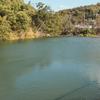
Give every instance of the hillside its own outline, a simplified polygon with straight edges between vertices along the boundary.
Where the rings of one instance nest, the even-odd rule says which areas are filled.
[[[65,27],[63,34],[68,34],[68,31],[66,33],[66,29],[67,30],[72,31],[73,35],[82,33],[83,34],[92,33],[93,35],[96,34],[100,33],[99,29],[100,27],[100,3],[95,4],[97,5],[93,5],[83,6],[71,9],[62,10],[56,13],[60,13],[58,14],[63,18],[61,18],[63,22],[63,27]]]
[[[97,5],[92,5],[80,7],[75,8],[71,9],[62,10],[57,12],[54,12],[49,6],[42,3],[41,2],[37,3],[36,4],[36,8],[32,7],[30,2],[27,4],[25,4],[23,0],[0,0],[0,40],[13,39],[26,38],[30,38],[42,36],[53,36],[64,35],[71,36],[75,35],[82,36],[87,36],[98,35],[100,32],[99,25],[100,27],[100,3],[95,4]]]
[[[0,38],[3,39],[7,39],[12,37],[13,38],[18,37],[19,34],[20,36],[21,31],[26,31],[31,24],[31,15],[32,17],[35,13],[36,11],[32,6],[31,8],[30,4],[25,4],[23,0],[0,0]],[[12,34],[13,33],[15,34]]]

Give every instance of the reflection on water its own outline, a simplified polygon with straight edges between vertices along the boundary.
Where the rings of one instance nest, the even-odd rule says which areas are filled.
[[[100,52],[100,38],[92,38],[86,37],[88,38],[80,37],[59,37],[57,38],[48,38],[36,39],[32,40],[32,39],[27,40],[9,41],[0,42],[0,100],[79,100],[94,100],[100,97],[99,91],[100,85],[100,66],[100,55],[99,50]]]
[[[100,84],[100,70],[99,69],[100,65],[96,67],[97,66],[93,65],[96,66],[88,69],[88,73],[87,73],[91,81],[95,81]]]

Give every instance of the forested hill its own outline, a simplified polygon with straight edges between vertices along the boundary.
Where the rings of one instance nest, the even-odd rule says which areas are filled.
[[[100,3],[98,3],[95,5],[86,6],[82,7],[78,7],[76,8],[63,10],[56,12],[55,12],[50,8],[51,7],[40,2],[38,3],[36,3],[36,8],[32,7],[31,2],[30,2],[27,4],[25,4],[23,0],[0,0],[0,40],[12,39],[21,38],[25,38],[43,36],[48,36],[61,35],[59,34],[71,36],[76,35],[84,35],[82,36],[98,34],[99,32],[100,18],[99,13],[100,15]],[[92,28],[86,27],[88,26],[92,26]]]
[[[13,39],[18,38],[22,38],[37,37],[42,35],[40,34],[46,35],[46,33],[53,34],[57,34],[57,35],[61,33],[62,31],[62,25],[60,16],[57,15],[59,14],[54,14],[50,7],[40,2],[38,3],[36,3],[36,10],[35,8],[31,6],[31,2],[30,2],[27,4],[25,4],[23,0],[0,0],[0,40]]]
[[[100,33],[100,28],[99,30],[100,26],[100,3],[95,4],[97,5],[91,5],[78,7],[71,9],[67,9],[56,12],[59,13],[62,18],[61,17],[63,24],[63,26],[64,30],[68,29],[66,30],[69,30],[71,34],[72,33],[74,34],[72,35],[82,34],[80,35],[84,34],[82,35],[87,35],[87,33],[90,33],[90,35],[96,35]],[[67,32],[65,31],[64,32],[64,34],[68,34],[68,32],[68,31]]]
[[[35,15],[36,10],[32,7],[31,8],[30,4],[25,4],[23,0],[0,0],[0,36],[1,40],[2,38],[4,39],[12,37],[13,38],[18,36],[23,29],[24,31],[28,29],[28,27],[32,26],[31,25],[32,19],[31,17],[34,15]],[[16,31],[16,33],[15,34],[11,34],[14,32]]]

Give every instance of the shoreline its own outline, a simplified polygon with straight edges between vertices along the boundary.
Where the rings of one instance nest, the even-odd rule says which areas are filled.
[[[26,32],[16,33],[18,32],[13,33],[15,32],[10,33],[10,34],[9,38],[6,38],[2,39],[4,38],[0,39],[0,41],[8,41],[13,40],[11,41],[16,40],[30,39],[33,39],[47,37],[100,37],[100,34],[95,35],[89,34],[91,33],[83,34],[73,35],[72,33],[65,35],[60,34],[58,35],[51,34],[45,33],[39,31],[36,33],[33,32],[31,28],[30,29],[30,30]],[[19,34],[21,35],[16,35]]]
[[[7,39],[0,39],[0,41],[9,41],[13,40],[11,41],[18,40],[31,39],[43,38],[46,37],[44,38],[49,37],[89,37],[100,38],[100,36],[96,35],[92,36],[73,36],[61,35],[57,35],[59,36],[53,35],[55,36],[43,36],[33,37],[29,37],[25,38],[27,37],[23,38],[19,38]]]

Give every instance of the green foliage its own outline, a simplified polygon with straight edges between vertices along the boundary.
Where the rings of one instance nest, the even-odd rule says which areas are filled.
[[[26,31],[32,24],[31,25],[32,21],[32,16],[35,15],[36,10],[29,4],[26,4],[22,1],[24,0],[0,0],[0,39],[2,36],[2,38],[6,36],[12,31],[24,31],[22,30]]]
[[[19,11],[16,15],[16,21],[17,27],[19,30],[24,29],[22,30],[27,30],[29,26],[31,21],[30,17],[28,17],[26,13],[22,11]]]
[[[62,29],[63,30],[61,18],[58,14],[54,14],[53,16],[52,13],[49,17],[48,21],[47,21],[45,26],[44,29],[45,32],[53,35],[57,35],[61,34]]]
[[[50,7],[40,2],[36,4],[37,10],[35,17],[34,15],[33,17],[36,28],[37,26],[37,31],[42,31],[40,30],[47,32],[53,32],[50,30],[54,30],[53,29],[52,27],[51,29],[52,25],[50,26],[50,22],[53,18],[52,15],[53,17],[53,12]],[[49,23],[49,27],[48,25]]]
[[[10,34],[11,32],[14,33],[13,31],[15,31],[21,36],[20,34],[26,34],[23,32],[28,31],[29,28],[32,28],[35,33],[39,32],[43,32],[52,35],[60,35],[61,33],[65,33],[65,34],[70,36],[74,35],[78,31],[77,35],[78,34],[80,34],[80,33],[84,35],[87,34],[91,34],[95,35],[96,33],[94,27],[99,27],[100,25],[100,18],[96,15],[99,14],[100,14],[100,4],[87,6],[74,8],[72,9],[62,10],[54,13],[50,7],[51,6],[46,5],[43,3],[42,2],[36,3],[36,10],[35,8],[31,6],[31,2],[30,2],[27,4],[24,3],[24,0],[0,0],[0,39],[6,39],[10,37]],[[79,30],[75,29],[75,25],[93,25],[93,28],[91,29],[86,28],[80,29]],[[97,21],[96,25],[94,22],[96,22]],[[29,38],[31,36],[30,34]]]
[[[10,37],[10,33],[11,31],[9,21],[6,20],[6,15],[4,18],[3,16],[2,22],[0,24],[0,39],[6,39]]]
[[[97,32],[93,29],[85,28],[83,28],[81,32],[83,34],[88,34],[95,35],[96,33]]]
[[[43,9],[45,4],[41,2],[37,3],[36,2],[36,6],[38,9],[36,10],[40,11],[39,10]]]

